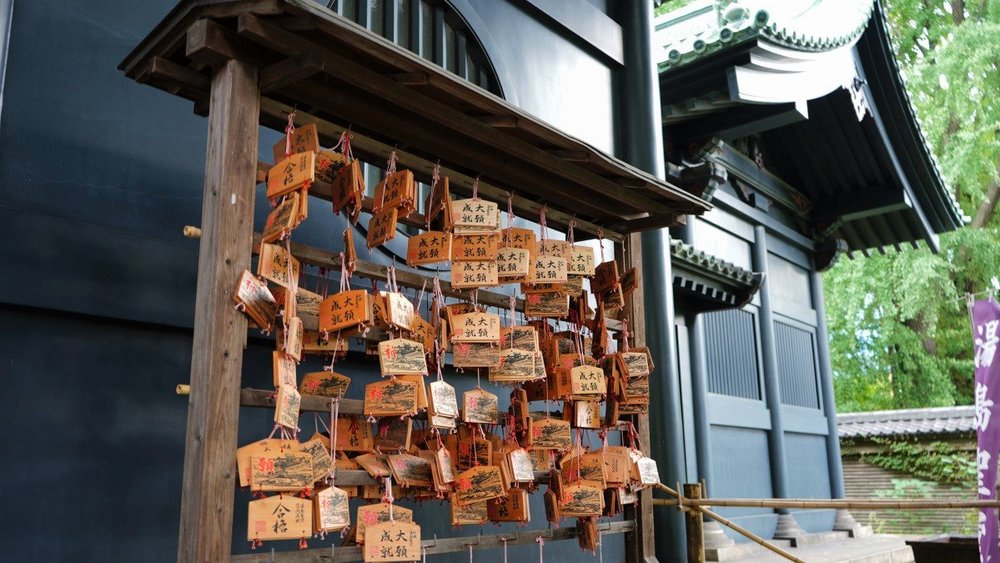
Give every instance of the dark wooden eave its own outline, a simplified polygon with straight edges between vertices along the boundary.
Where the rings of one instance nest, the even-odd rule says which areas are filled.
[[[700,215],[712,207],[697,196],[642,171],[568,135],[491,94],[309,0],[187,0],[180,3],[118,66],[128,77],[194,101],[196,112],[206,113],[212,66],[233,58],[260,67],[261,123],[281,131],[288,110],[295,107],[300,123],[320,121],[323,143],[333,143],[338,132],[349,126],[355,136],[355,155],[374,163],[385,162],[392,147],[399,149],[401,167],[412,168],[420,179],[427,180],[434,163],[439,160],[452,181],[453,192],[468,193],[473,179],[481,174],[481,192],[492,200],[512,190],[516,214],[534,219],[543,205],[549,207],[548,225],[563,229],[574,219],[580,232],[621,240],[628,232],[670,226],[685,214]]]

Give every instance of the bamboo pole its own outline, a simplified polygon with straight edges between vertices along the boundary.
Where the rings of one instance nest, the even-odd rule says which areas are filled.
[[[686,499],[682,499],[681,495],[675,490],[661,483],[657,483],[657,487],[679,500],[673,503],[675,505],[680,504],[683,509],[694,509],[726,526],[761,546],[771,551],[784,558],[797,563],[805,563],[805,561],[769,542],[750,531],[709,509],[699,505],[689,505]],[[664,499],[654,499],[654,504],[671,504],[671,501]]]
[[[719,507],[783,508],[790,509],[897,509],[906,510],[929,509],[951,509],[1000,508],[1000,500],[962,500],[956,501],[917,499],[907,500],[825,499],[700,499],[684,498],[683,502],[673,499],[654,499],[654,505],[669,506],[676,506],[680,504],[690,507],[712,506]]]

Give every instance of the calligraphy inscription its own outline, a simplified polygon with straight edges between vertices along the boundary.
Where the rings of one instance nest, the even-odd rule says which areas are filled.
[[[311,501],[288,495],[276,495],[249,502],[248,510],[248,518],[247,541],[257,540],[262,541],[296,539],[310,537],[312,533],[312,518]]]

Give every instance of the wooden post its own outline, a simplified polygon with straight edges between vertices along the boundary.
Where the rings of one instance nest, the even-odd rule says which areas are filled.
[[[651,489],[645,489],[639,492],[639,505],[635,507],[626,507],[626,518],[635,520],[635,531],[626,535],[626,558],[629,563],[656,562],[653,519],[653,498]],[[645,346],[645,315],[642,283],[640,278],[637,288],[627,300],[625,309],[629,314],[629,330],[634,346]],[[626,270],[632,267],[636,267],[638,276],[642,276],[642,253],[641,236],[637,233],[628,235],[620,253],[616,257]],[[641,446],[649,455],[650,451],[649,426],[649,415],[644,413],[636,416],[636,426]],[[673,361],[664,357],[663,361]]]
[[[687,561],[690,563],[705,563],[705,558],[704,534],[703,523],[703,517],[701,512],[697,510],[690,510],[685,513],[687,548]],[[702,492],[700,483],[684,484],[684,496],[690,499],[698,499],[702,498]]]
[[[247,337],[247,318],[234,308],[233,291],[241,272],[250,266],[258,142],[259,94],[256,69],[238,61],[230,60],[215,68],[211,88],[207,149],[190,382],[190,393],[185,452],[178,554],[179,562],[227,561],[231,556],[231,544],[242,358]]]

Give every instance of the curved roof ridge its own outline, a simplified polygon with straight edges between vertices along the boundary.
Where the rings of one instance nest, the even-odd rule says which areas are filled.
[[[659,62],[663,69],[675,68],[731,45],[759,37],[763,37],[785,47],[808,51],[822,51],[836,49],[856,41],[867,27],[877,0],[712,0],[666,13],[657,18],[656,31],[665,40]]]

